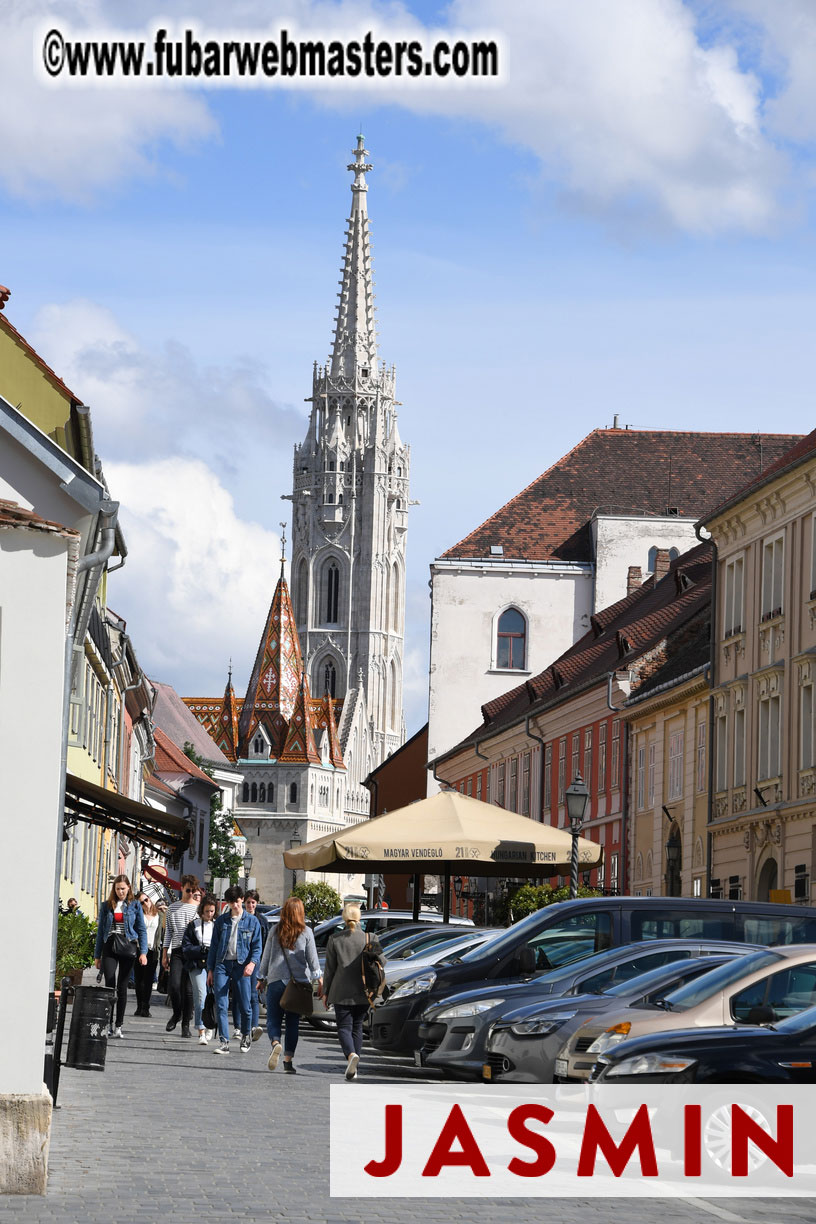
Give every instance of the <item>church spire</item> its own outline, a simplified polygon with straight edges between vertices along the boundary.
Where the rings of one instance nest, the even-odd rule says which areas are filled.
[[[236,761],[238,753],[238,709],[232,682],[232,661],[230,658],[228,678],[220,711],[218,717],[217,732],[213,737],[229,760]]]
[[[366,175],[374,167],[365,160],[369,154],[364,145],[364,136],[358,135],[353,162],[346,167],[355,174],[351,185],[352,206],[348,224],[338,308],[330,366],[332,377],[354,381],[357,376],[367,377],[376,370],[377,354],[372,264],[367,211],[367,190]]]
[[[271,756],[277,757],[286,734],[286,725],[292,716],[297,701],[302,667],[301,651],[288,587],[282,574],[276,587],[242,708],[239,725],[239,744],[242,755],[246,755],[247,746],[257,726],[263,725],[271,742]]]

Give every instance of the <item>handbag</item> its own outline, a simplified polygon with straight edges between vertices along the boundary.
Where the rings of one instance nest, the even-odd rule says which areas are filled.
[[[202,1009],[202,1022],[204,1027],[213,1031],[218,1028],[214,993],[211,988],[207,990],[204,1006]]]
[[[363,988],[369,1007],[373,1007],[380,996],[385,1000],[388,996],[388,991],[384,969],[370,942],[370,936],[366,932],[366,940],[361,957],[361,967]]]
[[[312,985],[310,981],[297,980],[293,975],[286,951],[281,945],[281,950],[290,973],[290,979],[285,988],[280,1000],[281,1009],[303,1016],[310,1016],[314,1009]]]
[[[138,945],[135,940],[129,940],[123,932],[114,931],[110,937],[109,942],[109,948],[112,955],[116,957],[135,957],[139,955]]]

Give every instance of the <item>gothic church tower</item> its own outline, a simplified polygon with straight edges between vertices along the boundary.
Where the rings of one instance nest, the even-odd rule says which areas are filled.
[[[405,597],[405,555],[409,498],[409,448],[401,442],[397,424],[394,369],[378,361],[366,177],[371,168],[361,134],[354,152],[352,193],[332,353],[326,365],[314,367],[309,428],[302,446],[295,447],[293,485],[293,540],[291,578],[294,612],[311,694],[339,698],[362,687],[371,723],[374,753],[378,764],[405,740],[402,701]]]

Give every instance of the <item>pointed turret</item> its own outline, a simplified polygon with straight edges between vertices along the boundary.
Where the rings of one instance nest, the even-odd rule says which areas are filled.
[[[353,382],[357,376],[369,377],[376,369],[377,353],[372,263],[367,212],[367,185],[365,175],[374,167],[364,159],[369,155],[359,134],[353,162],[347,168],[355,173],[351,186],[352,206],[348,223],[337,318],[330,365],[332,378],[343,377]]]
[[[345,769],[345,766],[341,749],[335,716],[334,701],[327,692],[323,700],[325,713],[326,731],[328,738],[329,759],[336,769]]]
[[[293,712],[290,718],[288,731],[283,749],[279,756],[280,763],[295,764],[321,764],[321,759],[316,744],[309,714],[310,701],[308,685],[304,671],[301,676]]]
[[[232,761],[236,761],[238,754],[239,732],[239,718],[238,707],[232,683],[232,668],[230,660],[230,665],[227,682],[221,707],[217,720],[217,733],[214,738],[223,752]]]
[[[242,708],[239,724],[239,748],[242,756],[247,756],[247,747],[257,727],[262,724],[270,740],[270,756],[278,756],[286,735],[286,725],[292,716],[297,701],[302,667],[301,651],[290,597],[286,581],[281,572],[274,594]]]

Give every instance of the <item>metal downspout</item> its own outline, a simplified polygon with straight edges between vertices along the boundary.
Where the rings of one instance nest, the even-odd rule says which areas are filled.
[[[706,898],[710,897],[711,892],[713,836],[711,830],[713,814],[713,802],[715,778],[715,709],[714,692],[717,682],[716,624],[718,555],[718,546],[710,534],[707,540],[700,533],[700,525],[695,523],[695,533],[701,542],[710,544],[712,548],[711,607],[710,644],[709,695],[708,776],[706,858]]]
[[[538,800],[536,820],[543,823],[543,799],[544,777],[544,768],[545,740],[538,734],[530,730],[530,719],[531,715],[528,713],[525,720],[525,733],[527,737],[539,743],[541,749],[538,792]]]

